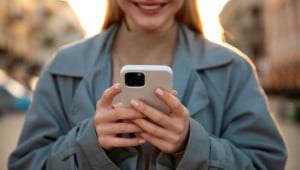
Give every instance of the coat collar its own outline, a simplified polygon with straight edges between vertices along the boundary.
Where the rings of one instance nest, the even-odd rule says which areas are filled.
[[[56,56],[51,63],[48,68],[50,73],[55,74],[74,77],[82,77],[90,71],[94,67],[100,67],[105,66],[110,59],[110,52],[112,44],[118,28],[118,25],[114,25],[109,28],[101,33],[91,38],[77,42],[73,43],[63,47]]]
[[[117,23],[101,33],[89,39],[80,41],[63,47],[49,66],[49,71],[54,74],[64,75],[69,76],[81,77],[85,75],[89,69],[95,65],[95,63],[99,64],[106,64],[107,58],[110,54],[111,46],[119,26]],[[177,52],[183,55],[177,54],[177,58],[180,57],[184,57],[191,63],[193,68],[197,70],[203,70],[222,66],[227,64],[231,62],[233,58],[231,56],[228,50],[223,50],[226,48],[221,48],[217,45],[207,40],[180,24],[179,35],[179,40]]]

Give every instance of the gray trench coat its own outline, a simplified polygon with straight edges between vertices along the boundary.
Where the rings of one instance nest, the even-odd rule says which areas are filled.
[[[178,98],[188,109],[190,113],[190,128],[187,146],[182,159],[177,159],[154,148],[150,157],[148,169],[167,170],[175,169],[188,170],[226,169],[231,170],[257,169],[280,170],[284,169],[286,158],[286,148],[268,108],[265,95],[260,86],[253,65],[245,57],[231,49],[209,42],[180,24],[179,39],[173,64],[174,87],[178,92]],[[93,122],[93,117],[95,113],[95,105],[105,89],[111,86],[112,68],[110,53],[111,45],[119,25],[114,25],[97,36],[69,46],[61,50],[50,64],[44,70],[37,85],[34,95],[17,148],[11,155],[9,159],[9,169],[16,170],[25,169],[29,170],[46,169],[60,170],[75,169],[94,169],[113,170],[122,169],[127,170],[146,169],[141,147],[129,148],[121,148],[106,152],[99,146]]]

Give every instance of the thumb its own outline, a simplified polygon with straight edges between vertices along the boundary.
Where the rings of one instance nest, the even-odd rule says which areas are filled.
[[[97,103],[97,107],[111,107],[113,100],[121,91],[122,89],[121,85],[118,83],[115,84],[109,88],[105,90],[102,96],[98,101]]]

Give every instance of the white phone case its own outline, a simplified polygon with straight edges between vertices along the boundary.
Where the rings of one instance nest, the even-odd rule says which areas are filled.
[[[171,91],[172,89],[172,70],[170,67],[163,65],[127,65],[122,67],[120,72],[122,88],[122,92],[115,98],[113,103],[115,107],[130,107],[130,99],[138,99],[155,108],[163,112],[168,114],[170,112],[168,106],[159,99],[154,93],[155,89],[159,87]],[[138,87],[128,86],[125,83],[125,73],[143,73],[145,78],[145,82],[143,86]]]

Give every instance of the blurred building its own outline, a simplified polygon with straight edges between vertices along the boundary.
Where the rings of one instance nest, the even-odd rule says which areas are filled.
[[[265,89],[269,92],[273,92],[288,95],[299,96],[300,92],[300,9],[300,0],[253,0],[249,1],[239,0],[230,0],[223,10],[220,15],[220,20],[225,32],[224,37],[225,41],[235,46],[252,58],[256,65],[259,73],[260,79]]]
[[[264,62],[268,64],[269,69],[264,73],[263,79],[267,88],[275,92],[283,92],[287,93],[291,95],[295,95],[300,96],[300,9],[300,0],[265,0],[265,10],[266,50],[266,55],[267,57]]]
[[[18,79],[25,79],[27,73],[31,74],[38,73],[40,69],[53,55],[56,50],[61,46],[72,41],[83,38],[84,32],[71,8],[65,1],[59,0],[0,0],[0,68],[7,70],[9,74]]]
[[[253,0],[249,1],[241,0],[230,0],[224,7],[220,14],[220,22],[224,29],[224,40],[228,43],[238,48],[250,57],[254,62],[263,56],[265,48],[264,47],[264,19],[263,14],[264,10],[263,5],[263,0]]]

